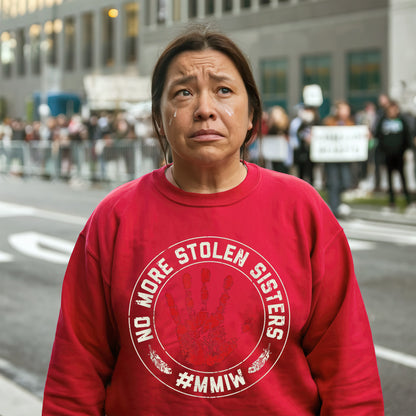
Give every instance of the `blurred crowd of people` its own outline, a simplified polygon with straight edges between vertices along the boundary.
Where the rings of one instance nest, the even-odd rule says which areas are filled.
[[[14,149],[12,144],[21,141],[34,144],[45,144],[50,145],[53,156],[59,166],[55,167],[57,177],[70,177],[72,166],[78,162],[75,147],[80,144],[89,151],[87,157],[91,162],[91,167],[93,179],[105,179],[106,163],[120,157],[124,160],[129,179],[133,179],[135,174],[135,163],[133,145],[138,142],[146,144],[146,148],[157,148],[157,143],[152,137],[152,128],[150,116],[150,111],[145,111],[141,109],[139,113],[135,112],[106,112],[94,113],[87,117],[82,117],[78,114],[68,117],[61,115],[54,117],[48,117],[42,121],[35,121],[31,123],[27,123],[19,119],[6,119],[0,125],[0,141],[5,149],[10,149],[10,160],[13,156],[13,152],[19,159],[24,157],[19,153],[20,149]]]
[[[274,138],[286,141],[288,150],[284,158],[268,159],[259,152],[259,140],[252,145],[248,156],[251,161],[261,164],[271,169],[295,175],[307,181],[317,188],[326,189],[328,204],[336,215],[343,216],[346,208],[341,199],[341,195],[344,191],[358,188],[363,181],[374,191],[381,190],[383,168],[386,173],[390,207],[394,207],[396,203],[395,186],[393,179],[394,170],[398,172],[400,179],[400,187],[408,205],[412,202],[404,169],[406,151],[413,149],[414,154],[413,158],[416,162],[416,118],[408,114],[402,114],[398,103],[384,94],[380,94],[378,103],[369,102],[359,111],[353,114],[349,102],[337,100],[330,115],[322,119],[319,114],[319,108],[300,104],[295,107],[294,114],[289,114],[283,107],[274,106],[263,113],[262,132],[264,140]],[[68,164],[71,158],[71,143],[89,143],[94,158],[103,171],[105,161],[111,159],[112,149],[117,143],[129,141],[148,140],[153,136],[149,107],[147,111],[114,113],[110,112],[103,112],[84,118],[77,114],[70,117],[62,115],[28,123],[18,119],[7,119],[0,123],[0,140],[5,147],[14,141],[44,141],[52,144],[60,153],[60,159]],[[354,125],[367,125],[369,133],[368,149],[369,153],[368,161],[362,162],[316,164],[311,160],[310,149],[312,126],[352,126]],[[131,152],[127,150],[123,155],[130,177],[134,176],[134,162]]]
[[[288,152],[283,159],[275,160],[269,159],[258,151],[258,144],[253,144],[251,150],[251,158],[264,164],[271,169],[295,175],[317,187],[326,190],[328,203],[335,215],[340,216],[348,214],[348,206],[342,203],[341,196],[344,191],[355,189],[362,186],[371,191],[381,191],[382,183],[382,171],[385,170],[386,174],[390,208],[396,207],[394,172],[398,171],[402,193],[408,206],[412,201],[405,172],[405,154],[416,161],[416,116],[409,114],[403,114],[397,101],[390,99],[386,94],[380,94],[378,103],[369,102],[360,110],[353,114],[350,104],[346,101],[336,101],[330,115],[321,119],[318,108],[298,104],[292,117],[281,106],[275,106],[263,114],[262,135],[269,140],[273,135],[279,140],[286,139]],[[313,126],[353,126],[364,125],[368,127],[368,159],[363,162],[314,163],[310,156],[310,148]],[[416,167],[412,172],[414,184],[416,177]]]

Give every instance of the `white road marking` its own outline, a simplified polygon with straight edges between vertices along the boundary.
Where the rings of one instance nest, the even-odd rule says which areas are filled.
[[[60,213],[57,212],[39,209],[34,207],[15,204],[0,201],[0,217],[6,218],[4,217],[27,216],[34,216],[40,218],[59,221],[79,225],[84,225],[88,218],[83,217]]]
[[[416,357],[411,355],[396,351],[377,345],[375,345],[376,356],[383,359],[390,361],[412,368],[416,368]]]
[[[12,262],[14,258],[13,257],[12,255],[4,252],[0,251],[0,263]]]
[[[415,227],[397,224],[391,224],[359,220],[354,220],[350,221],[343,221],[341,224],[348,239],[357,239],[375,242],[382,242],[403,245],[416,245],[416,236]]]
[[[74,243],[54,237],[35,232],[24,232],[10,235],[8,239],[11,246],[16,250],[28,256],[44,260],[58,264],[67,264],[71,253],[74,247]]]
[[[351,251],[355,251],[370,250],[375,249],[376,245],[374,242],[365,241],[357,240],[349,238],[348,241]]]

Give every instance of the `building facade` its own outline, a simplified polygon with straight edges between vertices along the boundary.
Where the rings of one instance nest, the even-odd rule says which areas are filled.
[[[149,77],[159,54],[166,43],[191,23],[208,23],[229,35],[249,57],[265,106],[282,105],[290,112],[302,98],[303,85],[320,84],[325,99],[320,113],[327,114],[334,100],[346,98],[357,110],[368,100],[375,101],[379,93],[385,92],[394,96],[411,109],[416,91],[416,50],[413,45],[416,34],[416,0],[147,0],[0,0],[0,116],[31,118],[35,94],[53,92],[76,93],[84,102],[86,98],[84,82],[86,76]],[[114,87],[108,81],[108,91]]]

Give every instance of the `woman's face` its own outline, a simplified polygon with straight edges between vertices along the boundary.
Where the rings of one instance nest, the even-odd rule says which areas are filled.
[[[161,102],[161,133],[166,136],[171,148],[174,163],[197,163],[209,167],[234,158],[240,159],[240,148],[243,143],[247,133],[252,127],[252,113],[249,109],[248,96],[244,83],[238,71],[231,60],[224,54],[214,50],[208,49],[201,51],[185,51],[173,59],[169,66]]]

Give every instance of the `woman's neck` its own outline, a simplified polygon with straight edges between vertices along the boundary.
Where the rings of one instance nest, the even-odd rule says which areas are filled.
[[[187,192],[199,193],[204,194],[223,192],[238,186],[245,178],[247,174],[247,168],[245,164],[238,159],[232,162],[225,164],[219,168],[218,166],[212,167],[205,167],[188,165],[183,167],[181,163],[174,163],[167,168],[165,172],[167,180],[175,186]]]

